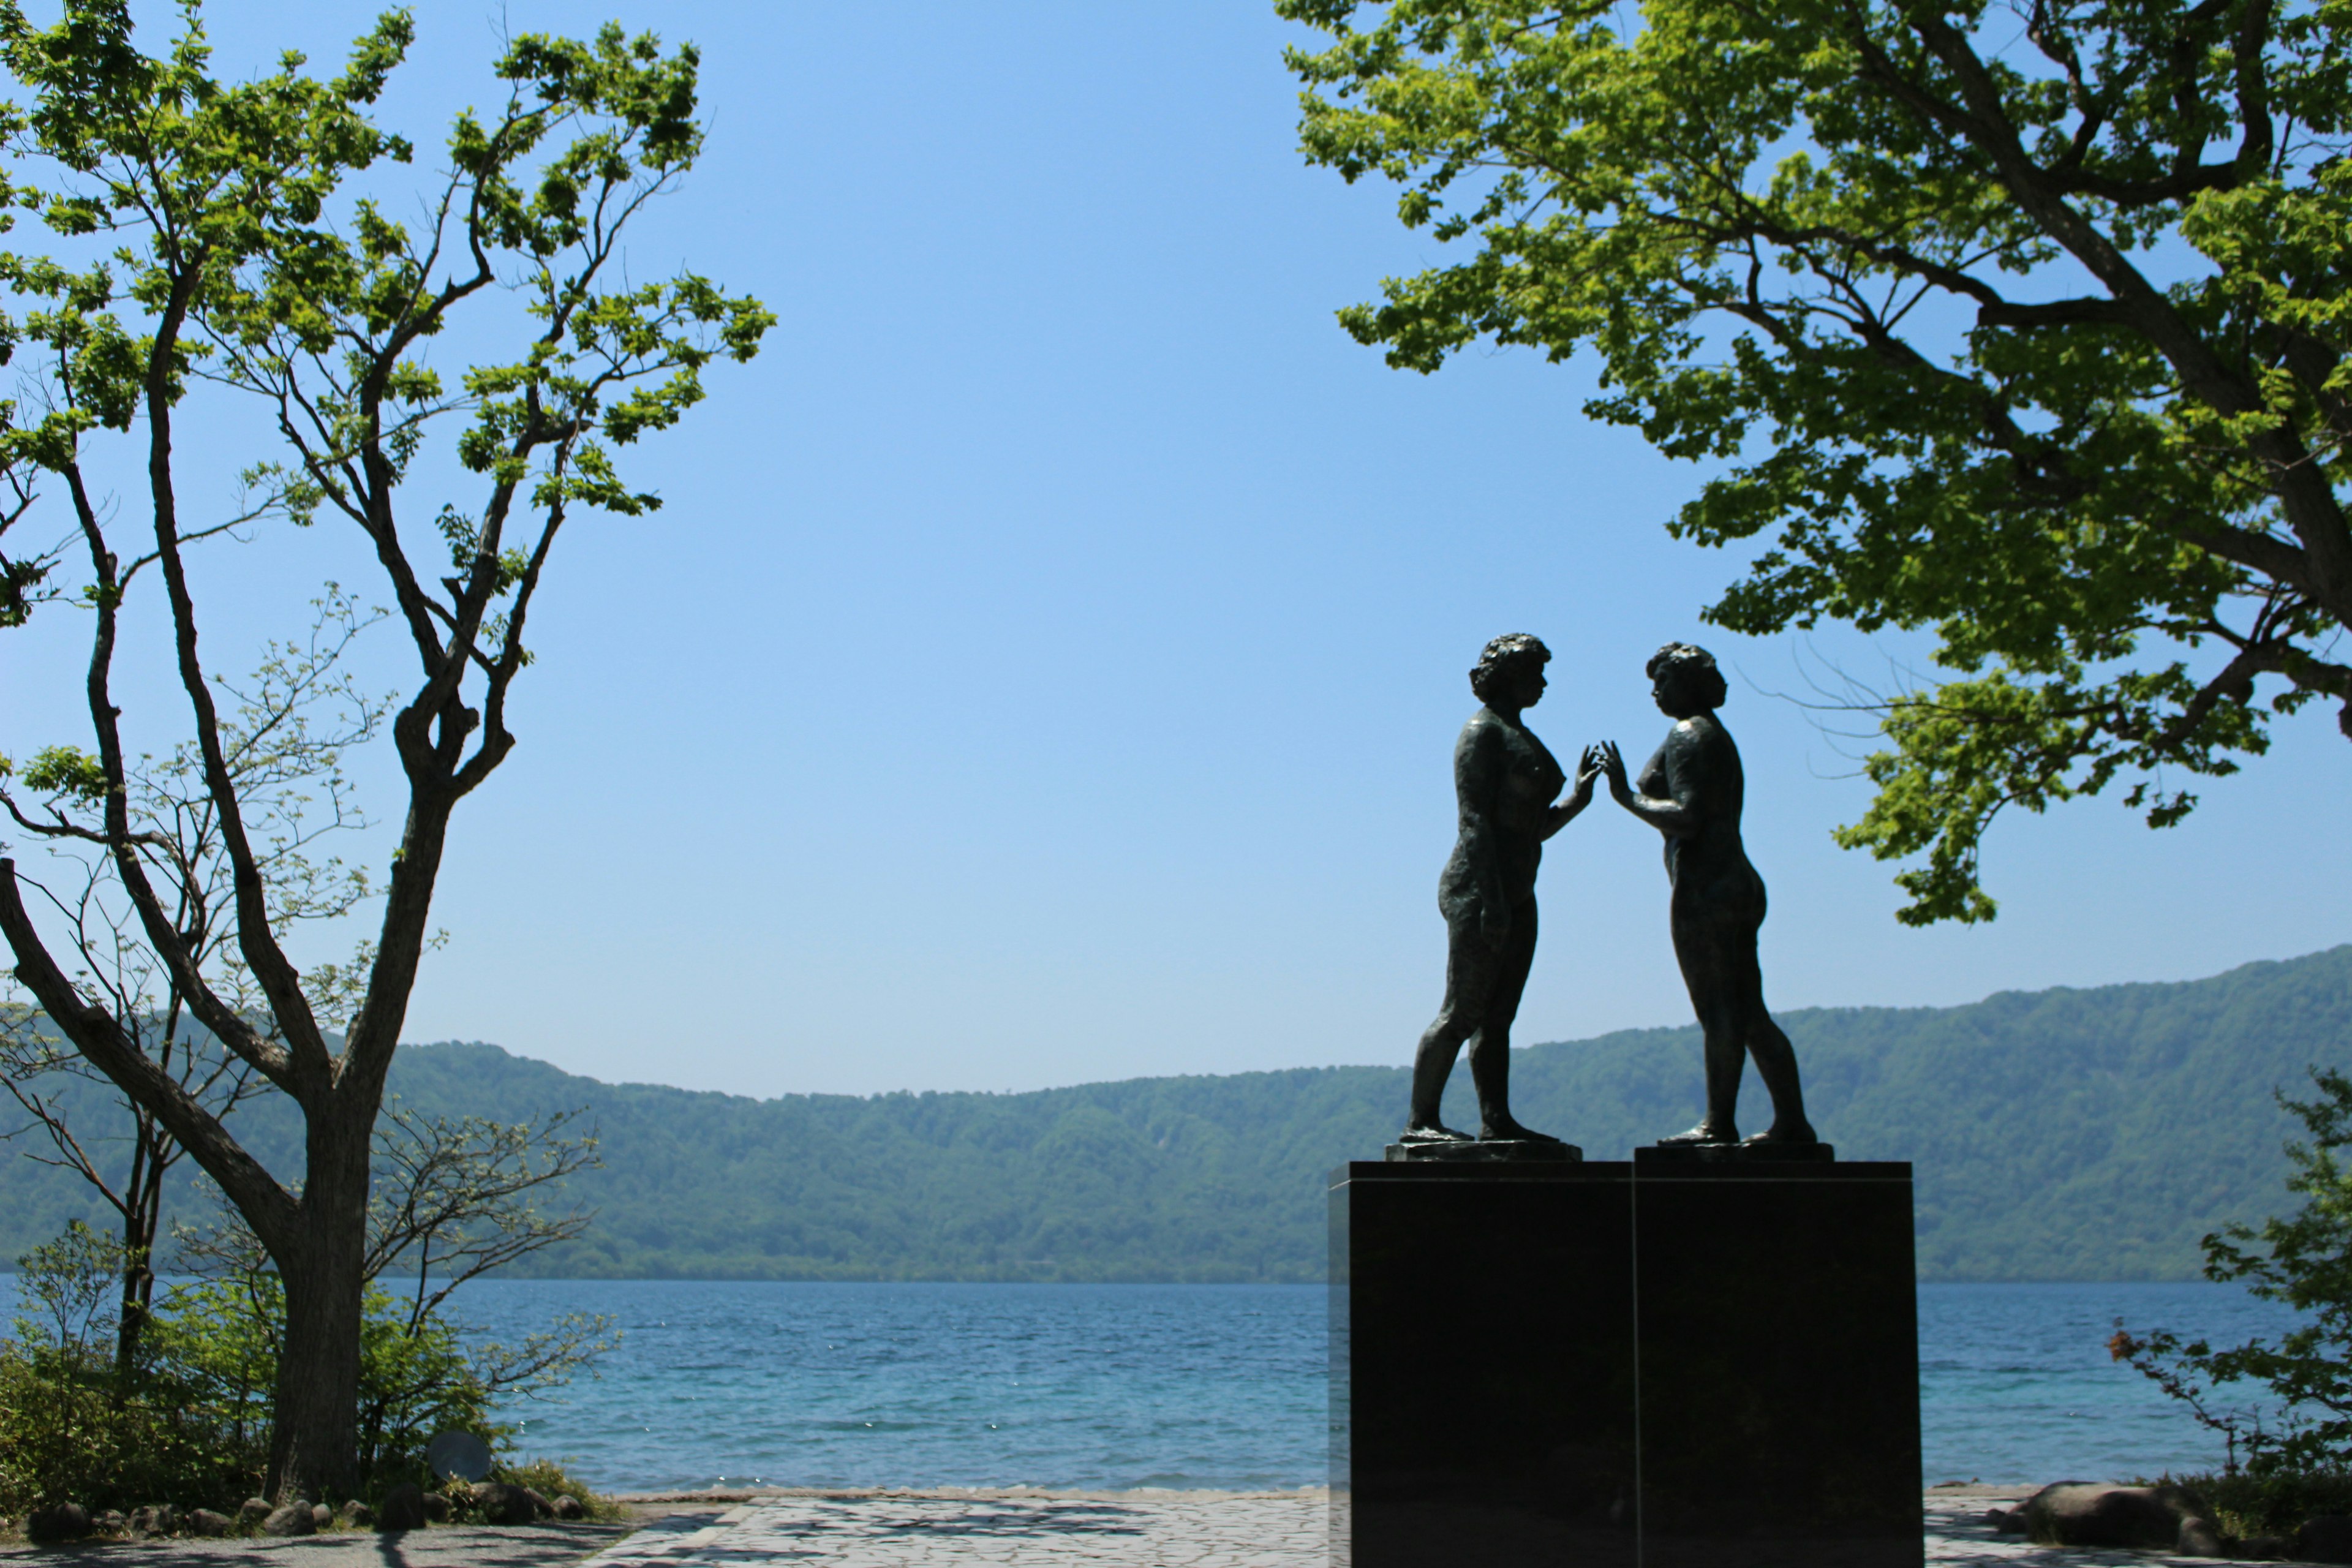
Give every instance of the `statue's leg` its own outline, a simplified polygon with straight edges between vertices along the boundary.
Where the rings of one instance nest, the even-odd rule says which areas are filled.
[[[1737,1103],[1746,1055],[1734,985],[1720,932],[1713,920],[1677,916],[1672,926],[1677,960],[1702,1033],[1707,1109],[1703,1121],[1687,1132],[1662,1142],[1737,1142]]]
[[[1751,934],[1737,975],[1739,1000],[1738,1036],[1748,1054],[1752,1055],[1773,1105],[1773,1120],[1769,1129],[1750,1141],[1811,1142],[1819,1141],[1805,1114],[1797,1060],[1791,1043],[1769,1015],[1763,999],[1759,965]]]
[[[1444,1127],[1440,1115],[1444,1090],[1463,1043],[1479,1025],[1499,971],[1497,956],[1478,933],[1475,920],[1449,922],[1449,950],[1445,996],[1439,1014],[1422,1037],[1415,1055],[1411,1110],[1406,1132],[1455,1138],[1467,1137]]]
[[[1764,1005],[1764,965],[1757,957],[1757,935],[1764,927],[1764,879],[1749,871],[1753,904],[1740,914],[1738,931],[1725,957],[1734,995],[1738,1001],[1738,1040],[1748,1055],[1757,1057],[1757,1074],[1771,1100],[1771,1126],[1752,1137],[1752,1142],[1822,1142],[1804,1115],[1804,1088],[1797,1079],[1797,1052]]]
[[[1478,1100],[1484,1139],[1542,1138],[1521,1126],[1510,1112],[1508,1092],[1510,1033],[1530,972],[1538,932],[1538,908],[1532,897],[1513,908],[1511,931],[1503,952],[1494,988],[1477,1030],[1469,1044],[1470,1066]]]

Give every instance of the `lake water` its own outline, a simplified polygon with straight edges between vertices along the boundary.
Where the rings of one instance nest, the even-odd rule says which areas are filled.
[[[497,1338],[517,1333],[559,1309],[610,1313],[625,1336],[596,1378],[518,1411],[525,1451],[568,1458],[600,1486],[635,1489],[735,1481],[820,1485],[1289,1488],[1325,1480],[1326,1300],[1322,1287],[635,1282],[484,1282],[466,1310]],[[1931,1285],[1921,1289],[1922,1419],[1927,1480],[2020,1481],[2116,1478],[2218,1468],[2221,1447],[2174,1402],[2105,1352],[2116,1317],[2137,1329],[2165,1326],[2232,1342],[2277,1328],[2282,1317],[2231,1286],[2168,1285]]]
[[[523,1455],[558,1457],[599,1489],[633,1490],[754,1482],[814,1486],[1031,1485],[1072,1488],[1288,1488],[1324,1482],[1326,1299],[1322,1287],[509,1281],[479,1281],[459,1296],[459,1315],[491,1338],[512,1341],[564,1310],[609,1313],[624,1336],[593,1377],[513,1409]],[[2163,1326],[2230,1342],[2279,1328],[2283,1316],[2231,1286],[2163,1285],[1924,1285],[1919,1300],[1926,1480],[2107,1479],[2217,1468],[2220,1442],[2104,1348],[2117,1317],[2137,1330]],[[0,1277],[0,1310],[15,1283]]]

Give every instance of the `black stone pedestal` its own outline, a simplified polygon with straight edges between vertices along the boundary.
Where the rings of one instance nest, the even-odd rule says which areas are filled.
[[[1649,1160],[1633,1163],[1356,1163],[1335,1172],[1331,1189],[1332,1552],[1342,1568],[1916,1568],[1922,1563],[1916,1310],[1909,1166],[1891,1163]]]

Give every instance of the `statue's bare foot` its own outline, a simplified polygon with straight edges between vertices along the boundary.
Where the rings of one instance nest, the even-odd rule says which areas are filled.
[[[1657,1146],[1665,1147],[1697,1145],[1727,1145],[1738,1142],[1739,1139],[1735,1128],[1728,1125],[1718,1125],[1709,1121],[1703,1121],[1699,1125],[1685,1132],[1660,1139]]]
[[[1481,1126],[1480,1142],[1513,1141],[1559,1143],[1564,1141],[1552,1136],[1528,1130],[1513,1120],[1500,1124],[1488,1123]]]
[[[1410,1123],[1400,1136],[1399,1142],[1405,1144],[1422,1144],[1467,1142],[1475,1141],[1470,1135],[1447,1127],[1437,1121]]]
[[[1748,1144],[1814,1144],[1820,1142],[1817,1134],[1807,1122],[1799,1121],[1792,1129],[1776,1122],[1765,1131],[1749,1136],[1742,1142]]]

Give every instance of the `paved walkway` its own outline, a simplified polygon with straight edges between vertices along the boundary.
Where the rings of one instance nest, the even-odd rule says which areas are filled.
[[[39,1546],[16,1542],[0,1543],[0,1562],[49,1564],[102,1564],[113,1568],[553,1568],[572,1564],[628,1531],[629,1526],[617,1523],[544,1523],[533,1526],[502,1528],[448,1526],[397,1532],[334,1531],[294,1539],[247,1538],[87,1541],[68,1545]]]
[[[1987,1510],[2029,1496],[2033,1489],[1939,1489],[1927,1494],[1926,1509],[1926,1559],[1928,1568],[2107,1568],[2126,1564],[2142,1568],[2176,1564],[2211,1568],[2238,1560],[2180,1556],[2159,1552],[2098,1548],[2038,1546],[2017,1535],[2000,1534],[1983,1521]]]
[[[1328,1497],[1319,1489],[1274,1493],[1140,1492],[1078,1494],[1024,1491],[782,1492],[720,1499],[671,1498],[635,1500],[642,1527],[618,1540],[624,1525],[551,1524],[513,1529],[438,1528],[394,1535],[331,1534],[290,1541],[251,1540],[88,1542],[63,1549],[0,1544],[0,1558],[161,1568],[1324,1568]],[[1982,1521],[1988,1506],[2024,1495],[2028,1488],[1932,1490],[1926,1502],[1927,1565],[1936,1568],[2223,1568],[2220,1562],[2143,1551],[2046,1548],[1997,1533]]]
[[[820,1568],[968,1568],[1013,1563],[1076,1568],[1321,1568],[1327,1561],[1327,1493],[1317,1489],[1277,1493],[1139,1492],[1098,1494],[942,1493],[796,1494],[758,1498],[723,1510],[674,1514],[588,1559],[584,1568],[710,1568],[767,1563]],[[2032,1489],[1970,1488],[1930,1492],[1925,1509],[1928,1568],[2221,1568],[2221,1560],[2118,1550],[2045,1548],[1995,1531],[1983,1521],[1987,1508],[2028,1495]]]
[[[1327,1561],[1327,1493],[1315,1489],[1276,1493],[1139,1492],[1101,1494],[1028,1494],[996,1491],[790,1495],[760,1499],[712,1515],[675,1514],[587,1560],[592,1568],[698,1568],[719,1564],[807,1564],[811,1568],[969,1568],[1012,1563],[1055,1568],[1316,1568]]]

